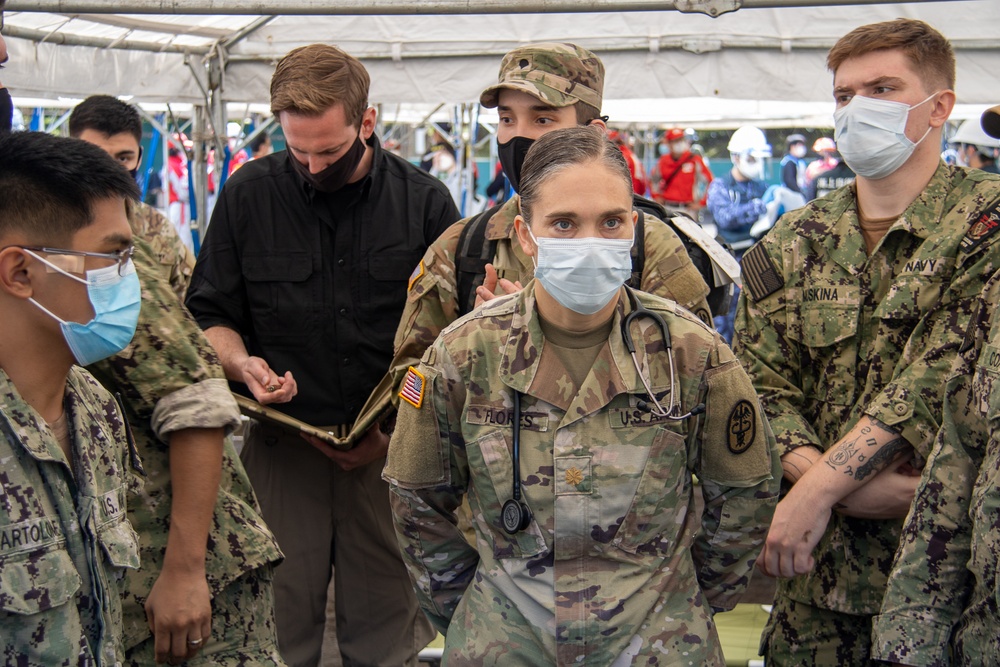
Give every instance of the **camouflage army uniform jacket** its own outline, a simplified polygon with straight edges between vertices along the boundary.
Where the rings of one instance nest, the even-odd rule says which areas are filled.
[[[969,335],[956,364],[955,374],[948,380],[943,421],[905,526],[880,613],[873,625],[873,658],[915,666],[940,666],[979,663],[1000,651],[1000,612],[996,603],[1000,592],[1000,533],[996,530],[1000,509],[1000,344],[1000,273],[994,274],[984,289],[976,315],[969,323]],[[949,648],[953,641],[956,653],[953,661]]]
[[[130,226],[134,234],[148,243],[161,270],[168,276],[171,287],[182,303],[185,297],[195,263],[195,258],[191,250],[184,245],[170,220],[158,210],[144,203],[138,202],[134,204],[129,216]]]
[[[5,372],[0,370],[0,543],[0,663],[22,667],[70,667],[115,666],[122,658],[121,580],[125,568],[138,568],[139,554],[136,536],[126,517],[126,492],[134,493],[139,484],[132,467],[141,467],[126,445],[126,431],[114,399],[84,371],[74,366],[68,374],[65,407],[74,460],[68,462],[56,438],[38,413],[24,401]]]
[[[859,226],[854,191],[848,186],[782,217],[768,235],[745,255],[742,262],[744,284],[736,320],[736,350],[759,393],[782,454],[804,445],[826,451],[866,414],[899,431],[916,450],[920,466],[928,454],[941,421],[944,386],[984,280],[999,265],[996,226],[981,226],[978,219],[1000,199],[1000,181],[994,176],[941,164],[920,196],[902,213],[869,256]],[[835,514],[815,553],[816,565],[810,574],[779,581],[779,594],[818,607],[853,614],[878,614],[902,522],[865,520]]]
[[[140,537],[142,568],[127,575],[123,607],[125,615],[125,648],[131,648],[151,635],[143,605],[162,568],[170,525],[171,491],[169,433],[187,428],[231,428],[239,422],[239,412],[213,348],[163,278],[152,268],[156,260],[147,245],[137,239],[134,259],[142,286],[142,305],[136,332],[129,346],[120,354],[87,367],[108,389],[121,393],[147,475],[141,496],[131,501],[127,514]],[[263,522],[252,487],[229,438],[224,444],[223,467],[208,544],[206,573],[212,597],[245,573],[282,558],[274,536]]]
[[[393,386],[398,387],[409,366],[416,363],[444,328],[459,317],[455,260],[458,241],[468,218],[453,224],[429,247],[411,279],[406,304],[394,342],[395,354],[390,371],[394,378]],[[644,246],[645,258],[640,289],[672,300],[694,312],[710,312],[706,299],[709,289],[676,234],[665,224],[658,224],[654,218],[647,216],[644,226],[645,234]],[[515,194],[489,220],[486,231],[486,240],[497,240],[496,255],[493,261],[499,277],[524,285],[534,276],[532,259],[523,253],[514,230],[514,220],[519,211],[519,199]],[[391,399],[396,402],[394,391]]]
[[[410,387],[400,409],[383,476],[389,482],[400,547],[425,613],[446,636],[446,665],[510,664],[607,665],[724,665],[712,611],[732,609],[746,586],[777,501],[781,471],[773,440],[746,374],[721,338],[677,304],[643,293],[636,293],[646,308],[663,316],[672,336],[678,398],[684,412],[703,402],[706,415],[671,421],[637,409],[645,393],[623,341],[620,324],[628,308],[620,303],[613,320],[612,333],[576,396],[556,354],[547,353],[536,313],[533,281],[521,293],[495,300],[447,327],[410,376],[425,382]],[[647,316],[631,324],[640,366],[649,373],[652,389],[665,405],[670,391],[670,371],[659,328]],[[520,469],[524,499],[533,515],[528,528],[512,536],[502,529],[501,508],[512,495],[512,392],[521,392]],[[477,545],[471,547],[455,524],[454,511],[468,493]],[[695,512],[696,487],[705,499],[704,513]],[[691,484],[695,473],[702,487]]]

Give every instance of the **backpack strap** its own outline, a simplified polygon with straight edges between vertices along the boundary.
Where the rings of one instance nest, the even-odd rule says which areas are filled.
[[[486,231],[489,221],[503,205],[499,204],[476,215],[469,219],[459,237],[455,258],[456,276],[456,296],[459,314],[463,316],[474,309],[476,297],[476,288],[483,284],[486,275],[485,265],[493,261],[498,241],[486,239]]]
[[[635,229],[635,239],[631,251],[632,270],[631,277],[628,282],[628,286],[634,289],[641,289],[645,257],[644,248],[644,222],[645,214],[643,210],[636,208],[638,214]]]

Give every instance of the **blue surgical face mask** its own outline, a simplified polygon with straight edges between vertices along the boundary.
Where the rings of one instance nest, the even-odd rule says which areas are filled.
[[[909,158],[919,144],[930,132],[930,126],[917,143],[906,138],[905,131],[909,111],[924,104],[938,93],[934,93],[923,101],[913,106],[904,103],[877,99],[856,95],[844,106],[835,111],[835,142],[843,158],[851,169],[860,176],[874,180],[887,177],[900,168]]]
[[[59,322],[65,340],[78,364],[85,366],[119,353],[129,344],[136,330],[141,303],[141,288],[133,263],[130,259],[120,271],[118,263],[105,268],[86,271],[86,281],[66,271],[29,250],[25,251],[54,270],[72,279],[87,285],[88,296],[94,311],[94,318],[85,324],[63,320],[33,299],[28,300]]]
[[[547,237],[535,238],[529,226],[527,230],[537,247],[534,276],[547,292],[563,306],[580,314],[591,315],[607,305],[631,276],[632,268],[630,251],[634,241],[634,234],[632,239],[608,239],[592,237],[578,238],[555,238]]]

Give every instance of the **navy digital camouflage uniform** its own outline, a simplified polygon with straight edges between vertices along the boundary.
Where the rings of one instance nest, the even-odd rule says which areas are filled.
[[[140,537],[142,568],[127,575],[124,608],[127,657],[132,664],[152,664],[155,650],[143,605],[162,568],[170,524],[171,489],[169,433],[187,428],[223,428],[229,430],[239,422],[239,411],[213,349],[159,271],[156,258],[145,243],[137,238],[134,259],[142,287],[142,305],[136,332],[129,346],[117,355],[88,367],[105,386],[122,394],[147,475],[142,494],[130,504],[128,516]],[[212,635],[189,665],[284,665],[277,651],[271,590],[271,570],[282,558],[274,537],[261,519],[255,494],[229,437],[224,443],[223,468],[207,547],[206,574],[212,598]]]
[[[918,466],[927,457],[941,421],[943,388],[985,277],[999,266],[995,227],[978,225],[979,218],[1000,199],[1000,182],[992,175],[940,164],[926,188],[890,228],[869,256],[860,230],[853,188],[846,187],[782,217],[772,231],[743,257],[744,286],[736,322],[736,349],[761,398],[782,454],[804,445],[825,451],[867,415],[898,431],[916,449]],[[834,514],[815,552],[816,566],[811,573],[779,582],[775,606],[763,639],[770,663],[865,664],[870,650],[871,616],[878,613],[903,522],[858,519]]]
[[[873,631],[873,657],[907,665],[937,667],[991,663],[1000,655],[1000,610],[998,604],[1000,561],[1000,400],[1000,310],[996,309],[1000,294],[1000,273],[994,274],[984,289],[974,318],[970,321],[968,338],[956,363],[955,374],[947,381],[944,419],[906,524],[882,606],[882,613],[875,619]],[[1000,211],[994,211],[992,224],[1000,224]]]
[[[446,665],[510,664],[606,665],[724,665],[712,613],[733,608],[746,586],[777,501],[780,467],[773,440],[746,374],[722,339],[682,307],[658,297],[636,292],[641,304],[664,317],[672,337],[678,399],[684,412],[704,402],[706,414],[670,422],[638,409],[645,392],[623,341],[620,325],[630,306],[619,301],[608,339],[578,392],[555,354],[547,353],[535,307],[534,282],[517,294],[494,300],[446,328],[409,375],[383,476],[389,481],[399,543],[424,611],[446,638]],[[664,405],[670,390],[670,371],[659,328],[647,316],[631,324],[640,364]],[[532,518],[527,528],[512,537],[501,528],[501,507],[512,495],[513,392],[521,392],[520,477]],[[454,512],[468,493],[477,541],[470,546],[454,523]],[[694,509],[695,473],[706,505],[701,515]]]
[[[124,569],[139,567],[139,551],[136,536],[126,517],[126,494],[135,492],[139,482],[134,469],[142,466],[126,446],[126,429],[114,399],[83,370],[73,366],[68,375],[64,405],[73,460],[68,461],[53,432],[39,414],[25,402],[5,372],[0,368],[0,603],[0,663],[20,667],[82,667],[118,665],[122,658],[121,586]]]

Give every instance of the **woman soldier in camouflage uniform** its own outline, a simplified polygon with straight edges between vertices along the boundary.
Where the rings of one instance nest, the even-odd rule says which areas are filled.
[[[385,468],[403,554],[425,613],[446,637],[446,665],[511,664],[725,664],[712,618],[715,612],[732,608],[745,588],[777,498],[780,471],[772,437],[745,372],[719,336],[676,303],[625,288],[635,221],[629,173],[620,152],[600,133],[585,127],[547,133],[527,152],[521,184],[521,212],[515,222],[520,247],[536,262],[535,279],[518,293],[496,299],[446,328],[403,383],[398,421]],[[470,545],[455,526],[454,513],[466,493],[472,508],[476,545]],[[706,506],[699,516],[695,508],[693,474],[699,477]],[[627,350],[625,331],[637,342],[634,359]],[[642,318],[624,319],[642,308]]]

